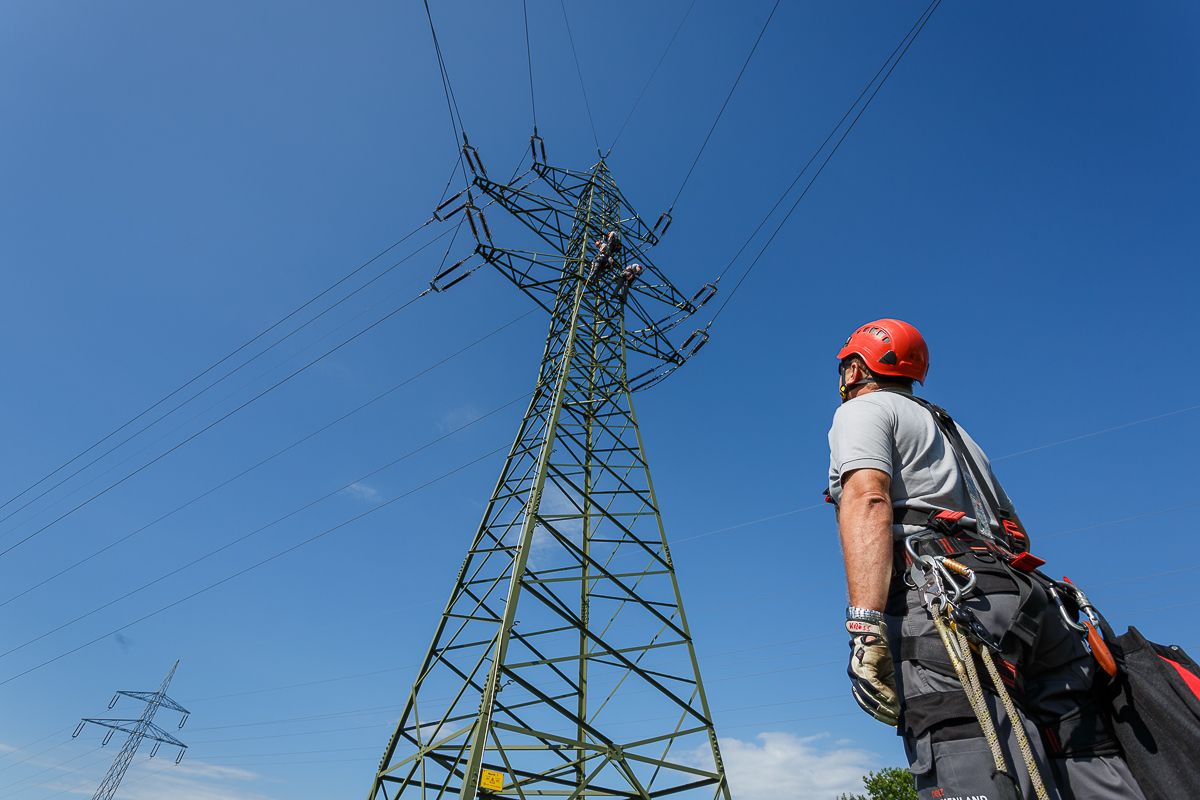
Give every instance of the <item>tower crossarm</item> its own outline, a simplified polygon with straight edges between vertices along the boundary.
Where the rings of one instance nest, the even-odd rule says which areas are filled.
[[[562,276],[561,263],[555,268],[551,259],[556,258],[561,261],[562,256],[557,256],[525,250],[517,250],[496,247],[485,243],[479,243],[475,251],[499,271],[502,275],[527,294],[547,312],[551,312]]]
[[[122,690],[117,692],[117,696],[123,696],[142,701],[147,703],[156,702],[163,708],[170,709],[186,715],[191,713],[170,697],[165,695],[160,695],[156,692],[134,691],[126,691]]]
[[[169,733],[157,724],[153,723],[149,723],[146,729],[145,738],[178,747],[182,750],[187,750],[187,745],[183,742]]]
[[[497,206],[507,211],[551,247],[560,259],[569,248],[571,227],[574,220],[574,206],[559,198],[543,196],[519,185],[499,183],[481,175],[476,175],[473,183],[485,195],[492,199]]]
[[[658,245],[659,238],[645,223],[612,180],[606,166],[601,163],[596,170],[585,172],[542,164],[536,164],[534,170],[557,194],[573,206],[589,184],[599,174],[609,179],[605,190],[615,198],[618,204],[623,232],[626,237],[637,240],[648,246]]]
[[[653,384],[680,367],[697,349],[685,333],[683,346],[672,340],[672,332],[695,314],[712,284],[690,296],[682,292],[648,254],[658,238],[619,191],[606,165],[602,161],[586,173],[537,163],[533,171],[545,186],[541,193],[527,181],[501,183],[477,172],[472,185],[493,205],[501,207],[519,221],[550,250],[498,247],[492,240],[491,230],[472,200],[467,200],[481,224],[471,228],[476,238],[475,252],[549,313],[564,295],[582,282],[584,292],[618,294],[623,298],[618,305],[625,322],[618,338],[631,356],[631,384],[638,388]],[[598,244],[616,230],[621,249],[604,266],[596,266],[601,260]],[[581,214],[579,210],[597,196],[604,196],[607,207],[604,214]],[[631,269],[633,278],[623,277]]]
[[[80,727],[89,723],[119,732],[128,733],[134,733],[141,721],[140,719],[89,718],[85,718],[81,720]]]

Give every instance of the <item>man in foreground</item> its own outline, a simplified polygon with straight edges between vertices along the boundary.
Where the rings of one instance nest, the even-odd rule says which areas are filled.
[[[855,330],[838,354],[841,400],[830,430],[829,496],[836,506],[849,592],[846,627],[851,636],[850,675],[854,697],[865,711],[900,731],[920,797],[938,800],[973,797],[995,800],[1024,797],[1101,800],[1143,798],[1108,730],[1105,710],[1095,691],[1098,664],[1072,620],[1087,599],[1042,575],[1012,505],[978,446],[946,413],[913,395],[913,382],[925,382],[929,359],[925,341],[913,325],[884,318]],[[1097,658],[1104,646],[1096,639]]]

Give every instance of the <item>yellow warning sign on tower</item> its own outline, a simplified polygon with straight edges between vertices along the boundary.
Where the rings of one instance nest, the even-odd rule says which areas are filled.
[[[503,775],[502,773],[483,768],[480,780],[480,788],[490,791],[499,791],[504,788]]]

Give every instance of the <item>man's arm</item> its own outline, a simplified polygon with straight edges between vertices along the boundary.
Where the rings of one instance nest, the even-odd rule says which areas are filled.
[[[893,555],[892,528],[893,519],[890,490],[890,475],[882,470],[861,467],[842,476],[842,493],[838,511],[839,529],[851,606],[882,611],[886,603],[891,576]]]

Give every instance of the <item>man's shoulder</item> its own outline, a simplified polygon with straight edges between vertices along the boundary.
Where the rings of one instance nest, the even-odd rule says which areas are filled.
[[[860,395],[847,401],[838,410],[849,409],[849,413],[883,413],[894,415],[899,409],[911,406],[916,407],[912,400],[898,396],[898,392],[884,391],[876,391]]]
[[[897,408],[892,400],[875,397],[883,392],[874,392],[850,399],[840,405],[835,412],[833,419],[833,427],[849,425],[869,420],[893,423],[897,417]]]

